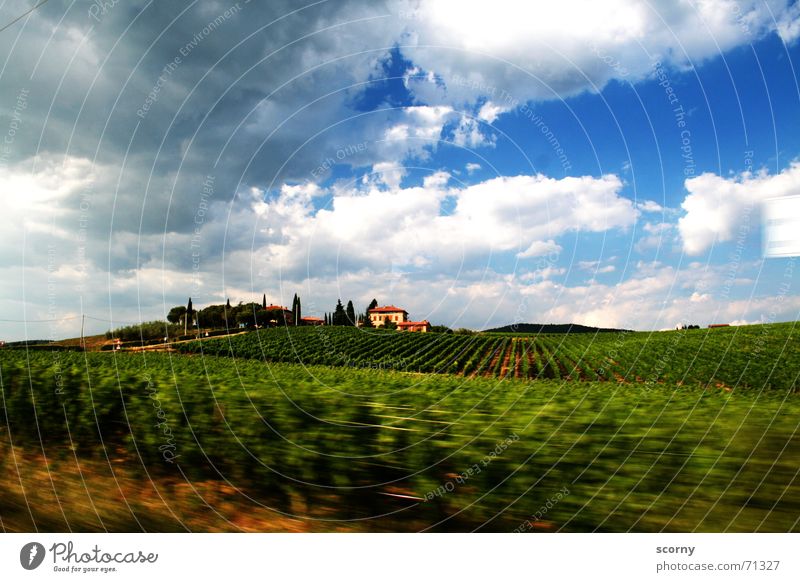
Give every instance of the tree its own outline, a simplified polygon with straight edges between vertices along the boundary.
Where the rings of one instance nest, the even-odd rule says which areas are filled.
[[[171,308],[167,316],[168,321],[173,324],[177,324],[181,322],[183,317],[186,312],[186,306],[176,306]]]
[[[292,313],[293,325],[300,325],[300,310],[299,299],[296,293],[293,297],[291,312]]]
[[[252,302],[247,304],[240,304],[233,308],[231,319],[238,324],[248,328],[255,326],[258,322],[258,314],[265,312],[258,303]]]
[[[267,295],[263,294],[262,299],[262,308],[265,309],[266,309],[267,305],[266,300],[266,296]]]
[[[301,301],[299,296],[297,296],[297,303],[295,315],[295,324],[298,325],[300,324],[302,317],[301,305]]]
[[[189,322],[191,321],[193,326],[194,316],[194,310],[193,310],[191,297],[189,297],[184,319],[184,335],[188,334],[188,328],[190,324]]]
[[[378,304],[377,300],[373,298],[373,299],[369,304],[363,317],[362,327],[366,328],[370,328],[374,327],[371,319],[369,313],[370,310],[376,308]]]
[[[229,324],[233,323],[232,318],[232,310],[229,298],[228,297],[223,313],[224,323],[225,329],[230,329],[231,325]]]
[[[432,325],[431,328],[431,332],[441,333],[452,334],[454,331],[450,328],[446,326],[442,325]]]
[[[350,299],[347,304],[346,311],[346,320],[345,324],[349,326],[356,326],[356,318],[353,304]]]
[[[200,310],[199,310],[197,315],[199,327],[212,328],[220,328],[226,326],[225,309],[224,305],[212,305]]]
[[[340,299],[339,299],[335,308],[335,310],[332,316],[332,326],[341,326],[346,325],[346,320],[347,316],[344,308],[342,304]]]

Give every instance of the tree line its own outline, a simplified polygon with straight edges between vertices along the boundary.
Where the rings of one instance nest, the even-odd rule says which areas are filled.
[[[358,326],[368,328],[374,327],[369,317],[369,311],[378,305],[377,299],[372,299],[368,306],[363,314],[356,314],[352,300],[348,300],[345,308],[342,302],[339,298],[333,312],[325,313],[323,319],[325,325],[338,326]]]
[[[232,306],[229,299],[223,304],[214,304],[198,310],[194,309],[190,297],[186,306],[174,306],[167,315],[167,321],[183,327],[185,333],[194,328],[243,328],[295,325],[302,325],[302,310],[301,299],[296,293],[293,298],[292,307],[288,313],[280,306],[267,305],[266,294],[263,294],[261,303],[253,302],[240,302],[236,305]]]

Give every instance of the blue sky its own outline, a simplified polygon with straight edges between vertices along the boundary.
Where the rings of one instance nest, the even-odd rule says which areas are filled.
[[[3,149],[0,188],[6,204],[2,227],[8,242],[0,258],[0,312],[5,338],[73,336],[81,314],[88,314],[91,333],[124,323],[160,318],[191,294],[196,305],[261,298],[286,304],[299,292],[308,314],[330,311],[339,297],[362,309],[371,298],[404,306],[413,317],[458,327],[486,328],[513,322],[566,322],[661,330],[682,323],[751,323],[796,319],[800,304],[791,259],[762,259],[761,205],[766,198],[797,194],[800,186],[800,92],[797,75],[800,7],[784,0],[648,2],[615,0],[599,4],[568,0],[530,14],[515,2],[330,1],[301,7],[294,3],[178,2],[165,6],[143,1],[92,14],[67,2],[50,2],[0,34]],[[9,21],[28,6],[19,0],[0,7],[2,21]]]

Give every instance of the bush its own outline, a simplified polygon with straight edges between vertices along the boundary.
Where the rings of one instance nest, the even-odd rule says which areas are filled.
[[[169,324],[162,321],[150,321],[135,325],[121,327],[113,330],[108,331],[105,335],[106,339],[119,339],[122,341],[137,341],[162,339],[167,336],[174,337],[178,335],[183,329],[180,325]]]

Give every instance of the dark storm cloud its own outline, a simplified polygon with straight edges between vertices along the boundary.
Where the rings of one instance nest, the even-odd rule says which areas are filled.
[[[129,232],[148,234],[192,232],[203,181],[213,175],[217,200],[233,201],[237,188],[306,178],[319,161],[319,153],[307,147],[294,151],[315,132],[324,132],[315,145],[335,149],[358,124],[345,124],[339,129],[324,131],[347,114],[353,91],[346,87],[367,78],[384,51],[385,37],[378,32],[392,26],[386,8],[369,2],[323,2],[304,8],[296,2],[128,2],[84,3],[50,2],[0,36],[0,51],[10,55],[1,80],[9,88],[25,87],[29,92],[26,131],[17,139],[11,162],[46,155],[93,159],[99,171],[91,189],[91,237],[106,243],[110,233]],[[62,200],[56,221],[73,231],[81,194]],[[5,15],[21,10],[23,3],[6,6]],[[299,112],[304,107],[338,88],[343,90],[316,102]],[[331,65],[319,66],[329,59],[340,59]],[[125,260],[118,267],[131,267]]]

